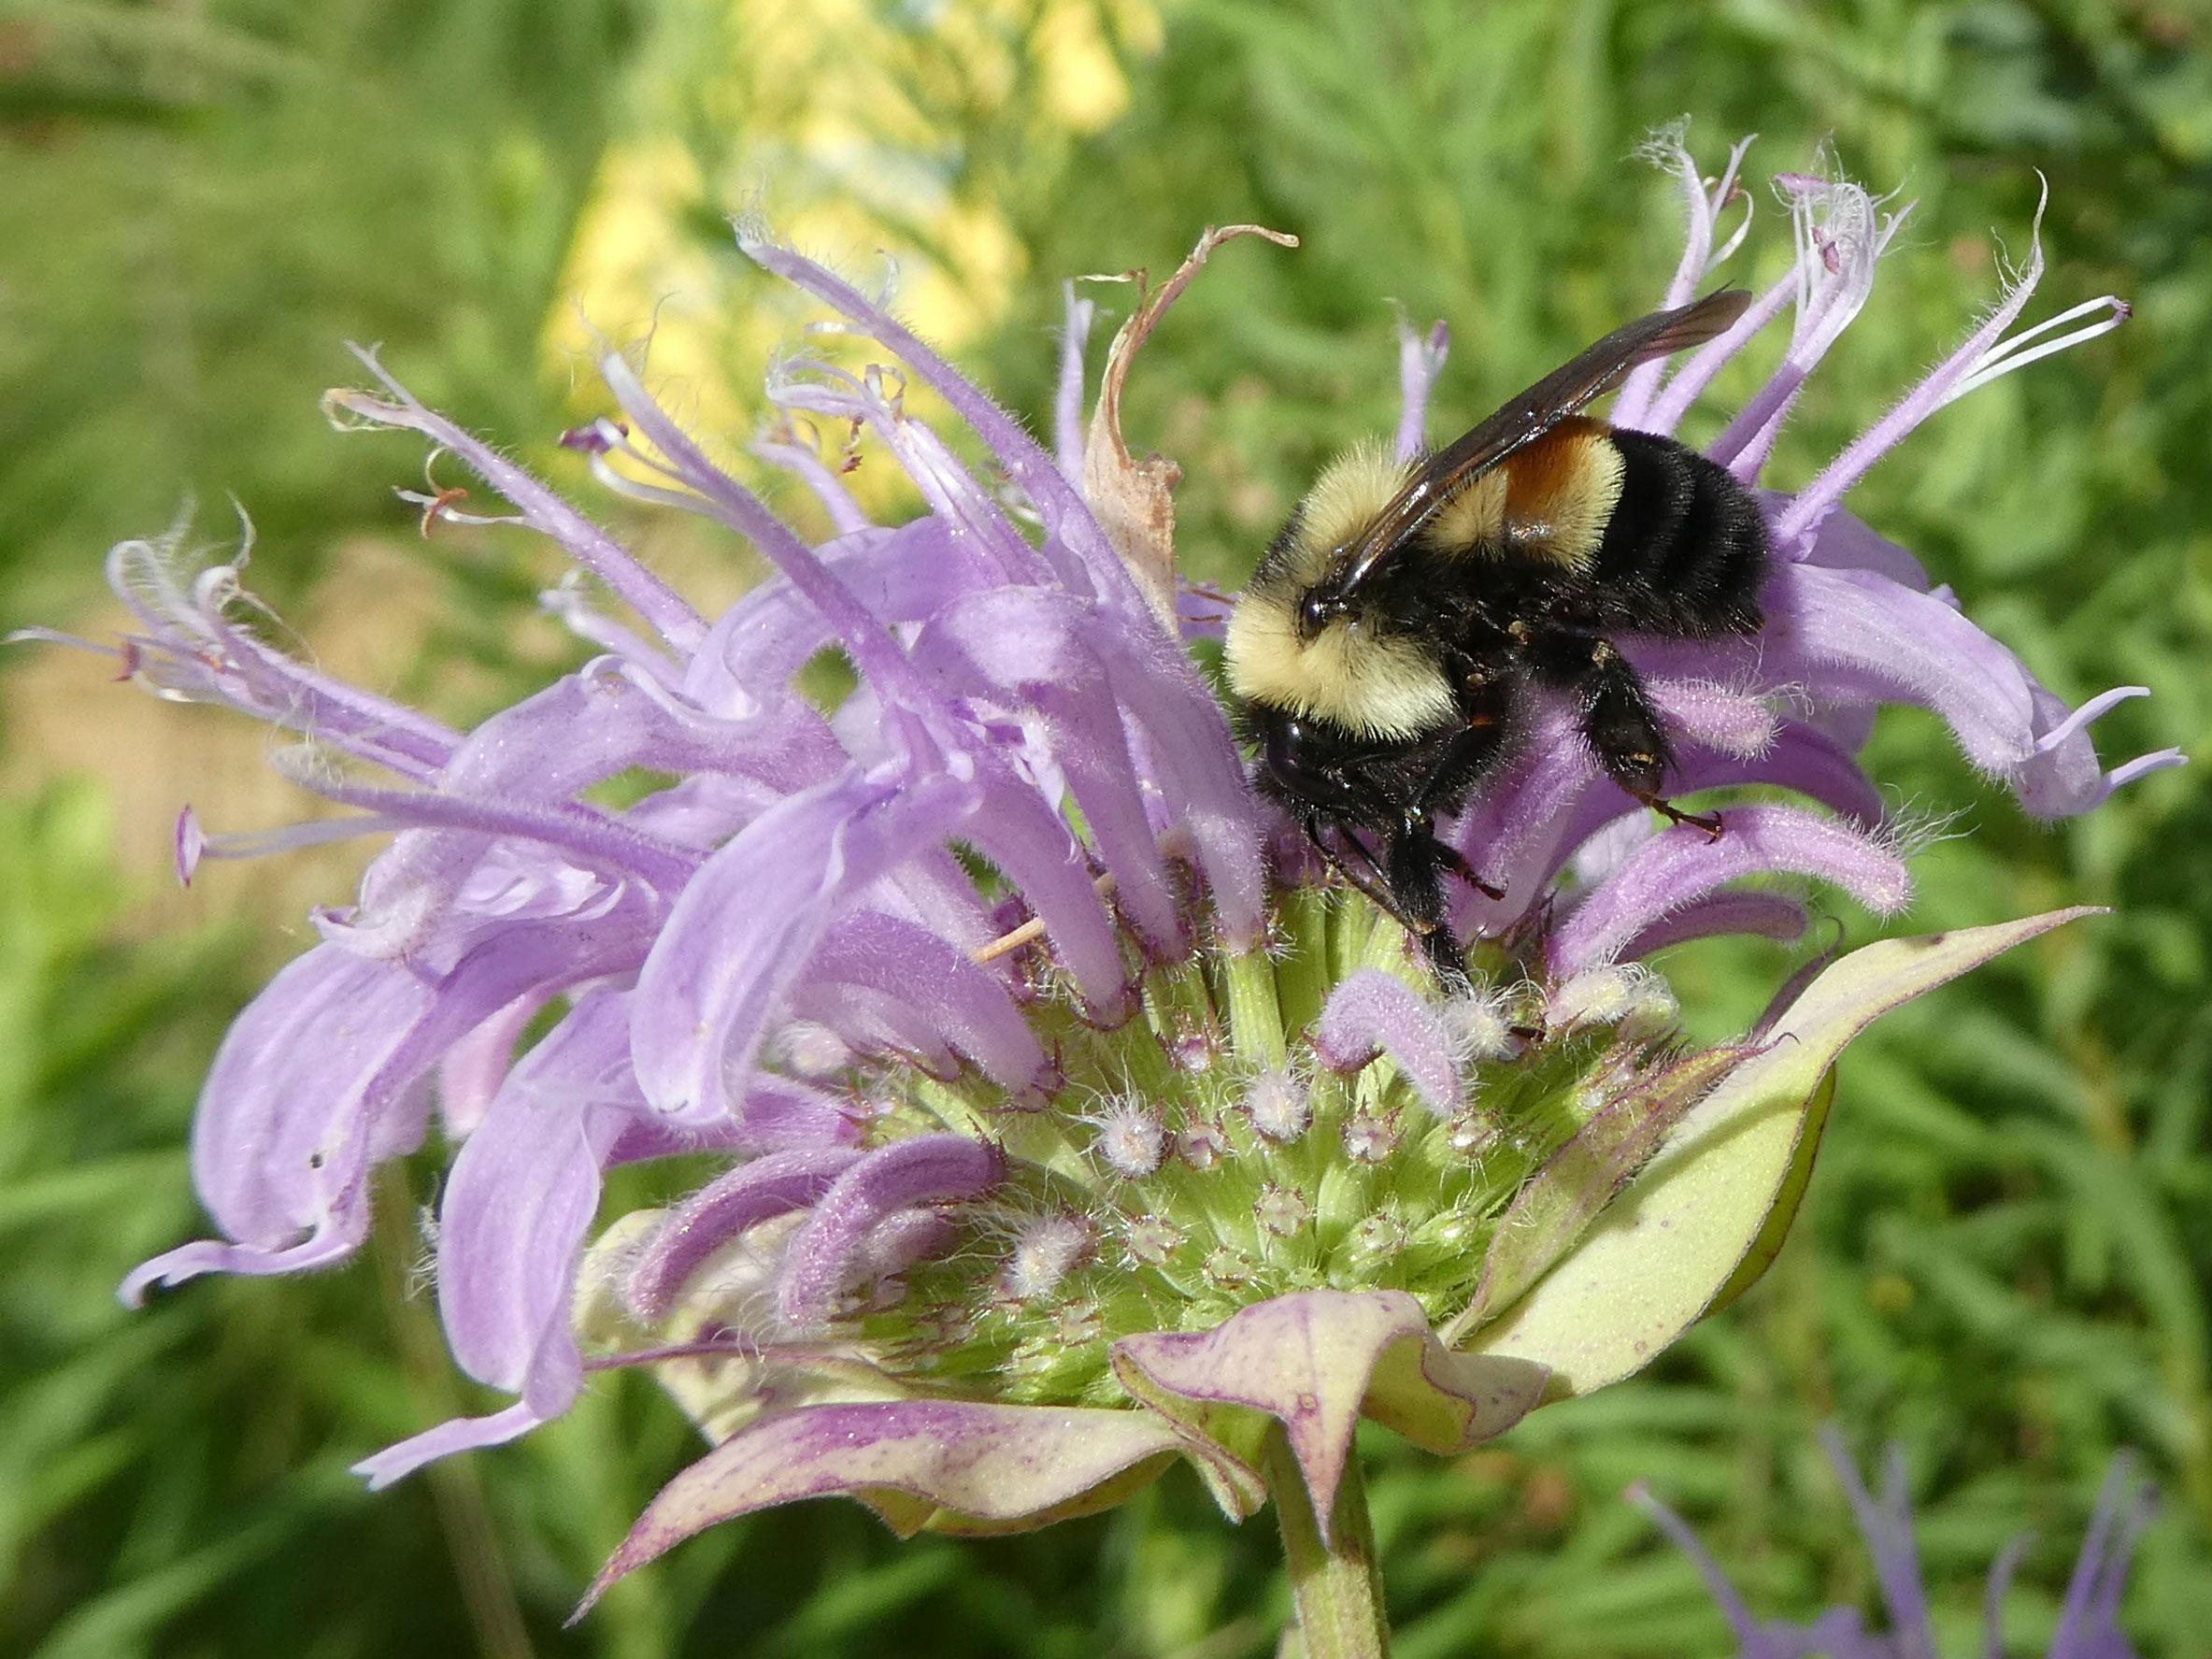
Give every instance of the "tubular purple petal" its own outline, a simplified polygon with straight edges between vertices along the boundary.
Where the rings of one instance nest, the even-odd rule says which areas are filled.
[[[949,778],[928,778],[906,788],[850,776],[788,798],[762,815],[706,863],[678,898],[642,968],[633,1011],[633,1043],[639,1081],[654,1108],[684,1123],[709,1123],[729,1115],[772,1017],[845,906],[912,851],[935,844],[975,811],[979,799],[974,786]]]
[[[689,605],[604,532],[533,476],[445,418],[424,408],[381,366],[373,350],[353,347],[354,354],[396,401],[388,403],[361,393],[335,391],[325,394],[325,410],[337,409],[371,424],[413,430],[452,453],[519,508],[526,524],[553,539],[581,567],[604,582],[680,654],[689,652],[705,635],[705,622]]]
[[[1853,514],[1840,508],[1824,519],[1811,544],[1801,551],[1800,562],[1834,568],[1870,571],[1918,593],[1927,594],[1933,585],[1924,565],[1911,553],[1877,534]],[[1788,498],[1770,492],[1761,492],[1762,504],[1771,519],[1786,503]]]
[[[1085,349],[1095,314],[1095,303],[1077,296],[1073,280],[1063,282],[1063,320],[1054,402],[1055,461],[1062,475],[1073,488],[1080,488],[1084,442]]]
[[[1691,354],[1670,379],[1640,421],[1630,422],[1615,412],[1615,423],[1670,436],[1697,398],[1751,338],[1767,326],[1796,295],[1796,279],[1793,271],[1760,293],[1736,321],[1719,336]]]
[[[2024,809],[2040,819],[2079,815],[2103,802],[2118,788],[2153,772],[2186,764],[2186,756],[2176,748],[2144,754],[2108,771],[2103,769],[2086,732],[2087,725],[2119,703],[2148,693],[2145,687],[2124,687],[2106,692],[2069,712],[2062,700],[2030,680],[2037,731],[2033,752],[2011,780]]]
[[[1890,1623],[1888,1651],[1901,1659],[1936,1659],[1925,1593],[1921,1582],[1902,1448],[1892,1445],[1885,1451],[1883,1494],[1878,1501],[1869,1493],[1837,1430],[1831,1426],[1821,1431],[1821,1447],[1845,1493],[1872,1559]]]
[[[935,701],[914,676],[896,645],[855,596],[755,495],[716,467],[655,402],[622,357],[610,351],[600,359],[601,374],[629,417],[668,462],[674,477],[697,494],[703,508],[746,536],[810,602],[832,627],[858,670],[882,693],[900,692],[919,709]]]
[[[222,608],[234,604],[260,608],[237,581],[235,565],[215,565],[198,573],[187,587],[177,580],[174,546],[134,539],[112,548],[106,565],[109,586],[149,632],[124,638],[123,669],[176,697],[227,706],[263,721],[335,743],[362,757],[408,778],[426,779],[449,759],[459,739],[449,728],[400,705],[338,682],[283,655],[223,619]]]
[[[1759,1659],[1771,1652],[1760,1623],[1720,1566],[1686,1521],[1656,1497],[1641,1481],[1628,1488],[1624,1495],[1634,1505],[1644,1511],[1694,1566],[1739,1646],[1738,1659]]]
[[[2040,230],[2047,190],[2031,226],[2030,256],[1989,317],[1889,413],[1859,437],[1796,494],[1773,524],[1777,547],[1786,550],[1811,538],[1820,523],[1874,463],[1949,399],[1956,388],[1981,365],[2033,296],[2045,269]]]
[[[623,1065],[626,1032],[621,998],[599,995],[583,1001],[510,1072],[477,1132],[463,1144],[440,1208],[437,1251],[438,1303],[450,1347],[461,1366],[478,1380],[523,1395],[521,1406],[489,1419],[464,1419],[412,1437],[356,1466],[378,1487],[449,1452],[510,1438],[564,1411],[582,1387],[582,1360],[569,1319],[577,1257],[597,1206],[603,1170],[636,1102],[609,1106],[605,1080]]]
[[[1759,697],[1705,681],[1656,677],[1647,682],[1647,692],[1668,725],[1681,737],[1723,754],[1756,758],[1771,751],[1779,734],[1779,724],[1770,707]]]
[[[1079,558],[1098,595],[1121,611],[1145,609],[1147,603],[1078,493],[1033,437],[904,326],[818,264],[763,239],[740,235],[739,248],[763,267],[816,296],[889,349],[903,364],[939,394],[978,435],[1036,508],[1049,536],[1062,542]]]
[[[2005,1659],[2003,1634],[2003,1605],[2019,1565],[2025,1555],[2029,1538],[2024,1536],[2013,1538],[2000,1553],[1992,1566],[1985,1587],[1984,1601],[1985,1659]]]
[[[175,822],[173,837],[173,867],[179,885],[188,888],[207,847],[207,839],[193,808],[187,804],[179,812]]]
[[[121,1294],[134,1303],[147,1285],[216,1270],[259,1274],[294,1271],[344,1258],[366,1234],[368,1177],[375,1164],[411,1150],[420,1142],[430,1101],[416,1086],[451,1045],[512,1001],[535,988],[554,989],[606,970],[636,947],[621,922],[577,925],[525,924],[464,951],[450,971],[434,979],[357,957],[332,944],[316,948],[280,972],[227,1036],[204,1090],[193,1131],[193,1167],[202,1200],[237,1246],[191,1245],[140,1266],[125,1281]]]
[[[1867,1491],[1834,1430],[1822,1433],[1822,1447],[1845,1492],[1872,1559],[1887,1613],[1885,1632],[1871,1634],[1855,1608],[1832,1608],[1808,1623],[1759,1621],[1688,1525],[1638,1484],[1626,1494],[1691,1558],[1738,1642],[1738,1659],[1796,1659],[1815,1653],[1832,1659],[1934,1659],[1936,1652],[1918,1556],[1901,1453],[1894,1446],[1886,1452],[1884,1488],[1878,1500]],[[2150,1510],[2147,1493],[2135,1491],[2128,1456],[2115,1458],[2066,1595],[2046,1659],[2134,1659],[2134,1652],[2118,1624],[2118,1607],[2133,1540]],[[1984,1595],[1985,1659],[2003,1655],[2003,1603],[2027,1540],[2018,1537],[2002,1552],[1991,1567]]]
[[[1942,715],[1974,765],[2002,776],[2010,775],[2033,754],[2034,708],[2030,680],[2017,658],[1942,600],[1866,572],[1789,564],[1777,571],[1765,594],[1770,619],[1764,647],[1765,671],[1782,678],[1799,671],[1812,695],[1847,701],[1875,699],[1918,703]]]
[[[835,475],[825,466],[811,448],[796,441],[757,441],[752,447],[752,453],[792,473],[808,488],[830,520],[834,534],[840,536],[873,527],[871,522]]]
[[[1691,751],[1681,764],[1677,794],[1746,784],[1787,789],[1817,802],[1859,825],[1871,828],[1884,820],[1882,797],[1850,753],[1824,733],[1798,721],[1784,722],[1768,751],[1754,758]]]
[[[663,843],[589,807],[560,802],[535,808],[464,797],[435,791],[405,792],[358,786],[329,779],[301,779],[325,798],[426,830],[460,832],[464,837],[516,837],[568,855],[612,877],[633,876],[667,890],[679,889],[700,863],[695,850]],[[459,840],[460,849],[471,848],[471,840]]]
[[[497,1412],[482,1416],[453,1419],[398,1442],[351,1466],[350,1471],[364,1480],[369,1490],[378,1492],[426,1465],[453,1454],[508,1443],[557,1416],[571,1402],[581,1382],[580,1373],[572,1388],[564,1382],[550,1388],[549,1406],[544,1409],[528,1398]]]
[[[1485,937],[1497,937],[1540,901],[1545,887],[1572,856],[1577,842],[1570,838],[1577,806],[1599,777],[1594,763],[1561,709],[1548,708],[1540,712],[1521,759],[1445,831],[1445,838],[1466,857],[1477,873],[1506,894],[1499,900],[1470,891],[1461,901],[1461,916]],[[1616,814],[1608,810],[1584,831],[1590,834]]]
[[[1109,685],[1104,665],[1085,636],[1121,624],[1112,614],[1049,592],[1001,590],[956,601],[934,617],[917,645],[918,659],[963,689],[1029,706],[1046,723],[1052,752],[1067,778],[1103,865],[1117,877],[1117,900],[1157,953],[1181,949],[1181,926],[1124,730],[1124,710]]]
[[[836,1179],[787,1245],[778,1284],[778,1304],[784,1319],[799,1331],[814,1328],[830,1316],[841,1293],[847,1288],[857,1253],[878,1224],[895,1212],[928,1204],[978,1198],[996,1183],[1004,1173],[1004,1158],[994,1146],[956,1134],[922,1135],[871,1152]]]
[[[1449,353],[1449,333],[1446,323],[1439,319],[1425,335],[1416,332],[1403,314],[1395,322],[1399,358],[1401,413],[1392,451],[1400,462],[1410,462],[1424,448],[1426,414],[1435,379],[1441,371]]]
[[[931,1210],[908,1210],[893,1214],[881,1223],[868,1236],[859,1259],[859,1275],[863,1283],[893,1279],[954,1248],[961,1240],[961,1229],[951,1219]]]
[[[669,1157],[706,1154],[762,1154],[771,1151],[857,1144],[860,1137],[859,1109],[854,1106],[787,1079],[756,1077],[735,1120],[694,1128],[674,1123],[648,1111],[628,1121],[608,1157],[609,1167]],[[625,1086],[634,1093],[636,1081],[632,1074]]]
[[[2091,1524],[2062,1602],[2060,1623],[2049,1647],[2048,1659],[2133,1659],[2133,1652],[2119,1625],[2118,1611],[2135,1542],[2156,1509],[2153,1495],[2147,1485],[2139,1486],[2132,1458],[2124,1452],[2115,1457],[2101,1487]]]
[[[1661,303],[1664,309],[1690,304],[1706,277],[1738,247],[1749,230],[1751,199],[1737,184],[1742,162],[1757,135],[1748,136],[1734,143],[1720,177],[1709,186],[1684,143],[1685,123],[1654,133],[1638,153],[1676,177],[1682,193],[1685,211],[1684,250]],[[1620,426],[1668,432],[1672,425],[1648,425],[1648,413],[1665,370],[1664,362],[1655,361],[1636,365],[1623,380],[1611,418]],[[1719,216],[1734,196],[1745,203],[1744,222],[1717,250],[1713,242]]]
[[[672,690],[681,686],[685,665],[594,608],[580,592],[578,584],[571,580],[540,592],[539,606],[589,645],[594,645],[624,665]]]
[[[1434,1113],[1449,1117],[1462,1103],[1462,1084],[1454,1036],[1427,1000],[1399,979],[1377,969],[1363,969],[1342,980],[1331,994],[1310,1038],[1316,1054],[1328,1067],[1344,1073],[1356,1070],[1386,1054]]]
[[[660,681],[601,659],[485,721],[470,735],[439,779],[447,793],[549,803],[557,810],[582,810],[572,798],[590,786],[638,766],[672,773],[722,773],[757,779],[787,790],[794,779],[816,780],[808,766],[823,765],[834,751],[816,752],[812,727],[787,719],[782,702],[754,724],[706,716]],[[763,751],[786,747],[798,751],[796,756]]]
[[[515,1046],[544,1006],[544,999],[534,994],[517,999],[455,1043],[441,1060],[436,1069],[438,1112],[448,1136],[463,1140],[477,1128],[509,1074]]]
[[[922,1010],[905,995],[849,982],[809,979],[795,986],[788,999],[788,1013],[834,1033],[856,1057],[892,1061],[940,1082],[950,1082],[962,1076],[963,1059]]]
[[[1548,937],[1546,958],[1553,972],[1563,976],[1616,958],[1638,935],[1679,908],[1735,880],[1775,872],[1810,876],[1837,884],[1879,915],[1901,909],[1910,899],[1910,878],[1902,860],[1883,846],[1845,825],[1787,808],[1746,806],[1722,813],[1723,833],[1715,840],[1695,825],[1678,825],[1647,841],[1573,909]]]
[[[1711,458],[1725,465],[1746,484],[1755,483],[1804,382],[1861,310],[1871,293],[1879,257],[1910,212],[1910,205],[1893,215],[1878,216],[1879,203],[1862,188],[1847,180],[1803,180],[1791,189],[1777,179],[1789,200],[1798,251],[1794,270],[1797,303],[1791,341],[1776,372],[1708,449]]]
[[[326,945],[309,951],[281,970],[227,1032],[202,1091],[193,1130],[193,1181],[205,1207],[235,1245],[193,1244],[145,1264],[125,1280],[121,1294],[134,1307],[151,1282],[176,1283],[207,1270],[276,1274],[340,1258],[359,1244],[366,1220],[366,1205],[328,1171],[327,1141],[358,1134],[351,1121],[366,1110],[366,1087],[430,1002],[431,989],[404,972]]]
[[[1756,891],[1721,890],[1688,902],[1646,925],[1619,949],[1619,961],[1636,961],[1675,945],[1704,937],[1734,935],[1758,936],[1787,943],[1801,937],[1806,922],[1805,908],[1797,901],[1780,894]]]
[[[1046,1055],[1002,981],[973,962],[967,954],[921,923],[863,908],[841,917],[807,966],[808,980],[844,983],[871,990],[906,1005],[923,1026],[935,1032],[998,1084],[1018,1095],[1035,1082],[1046,1065]]]
[[[1263,873],[1259,846],[1263,819],[1233,747],[1220,708],[1192,675],[1184,659],[1139,624],[1098,631],[1093,639],[1126,711],[1149,739],[1145,754],[1170,811],[1187,832],[1207,886],[1223,939],[1234,951],[1250,949],[1263,933]]]
[[[1001,872],[1044,925],[1046,933],[1095,1023],[1111,1026],[1126,1016],[1127,975],[1112,920],[1099,894],[1087,857],[1063,819],[1033,790],[1011,781],[993,784],[959,833]]]
[[[655,1322],[665,1316],[693,1273],[713,1254],[760,1223],[813,1206],[863,1154],[853,1148],[835,1147],[776,1151],[740,1165],[699,1190],[669,1212],[639,1254],[625,1284],[625,1298],[639,1318]]]
[[[1165,650],[1154,628],[1065,595],[1033,590],[1000,590],[958,601],[936,617],[917,650],[950,643],[967,670],[1006,695],[1021,695],[1074,729],[1056,746],[1106,865],[1122,884],[1120,897],[1155,946],[1181,944],[1141,798],[1149,788],[1188,832],[1226,934],[1242,944],[1257,936],[1262,895],[1258,814],[1218,706],[1182,656]],[[1123,741],[1123,722],[1143,736],[1141,755]]]
[[[730,720],[750,717],[766,702],[789,695],[789,680],[817,651],[837,641],[831,624],[797,587],[778,577],[753,588],[718,620],[692,663],[685,690],[702,708]],[[920,622],[953,598],[984,585],[974,568],[961,558],[942,520],[924,517],[890,531],[870,527],[818,549],[820,558],[880,623]]]
[[[771,395],[782,408],[863,422],[876,432],[921,494],[929,512],[955,526],[956,543],[963,557],[985,561],[999,581],[1051,580],[1056,543],[1038,550],[1022,537],[995,501],[925,423],[909,415],[884,394],[877,370],[857,377],[825,365],[786,365],[786,378],[771,383]],[[803,366],[813,378],[798,379],[794,371]],[[1079,577],[1080,572],[1071,565],[1063,575]]]

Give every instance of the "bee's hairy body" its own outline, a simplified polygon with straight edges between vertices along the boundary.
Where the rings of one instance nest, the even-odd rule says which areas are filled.
[[[1329,862],[1417,933],[1441,974],[1464,976],[1463,955],[1446,921],[1444,876],[1454,873],[1494,893],[1432,829],[1434,815],[1457,809],[1526,742],[1534,687],[1564,694],[1599,765],[1634,797],[1679,818],[1660,797],[1673,752],[1638,676],[1612,640],[1615,635],[1695,639],[1755,631],[1767,553],[1758,506],[1726,470],[1675,441],[1569,414],[1466,480],[1354,584],[1341,579],[1347,551],[1419,482],[1424,463],[1394,464],[1378,449],[1356,448],[1325,471],[1263,559],[1237,604],[1227,636],[1227,673],[1260,755],[1259,785],[1295,814]]]

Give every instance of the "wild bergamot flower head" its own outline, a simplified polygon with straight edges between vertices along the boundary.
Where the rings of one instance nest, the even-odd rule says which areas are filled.
[[[1503,896],[1462,895],[1474,984],[1439,990],[1396,925],[1331,880],[1253,793],[1215,691],[1186,645],[1220,627],[1220,606],[1175,580],[1171,464],[1128,451],[1117,408],[1137,347],[1197,262],[1149,296],[1116,339],[1085,431],[1086,304],[1072,301],[1050,451],[879,306],[820,265],[748,230],[741,245],[881,354],[858,371],[800,354],[774,365],[768,393],[794,422],[760,451],[815,493],[835,534],[808,546],[664,409],[623,353],[599,362],[615,408],[563,440],[624,495],[706,516],[750,542],[778,572],[719,617],[704,617],[581,511],[497,451],[420,404],[365,351],[374,388],[329,394],[340,424],[412,431],[473,471],[510,509],[466,517],[550,537],[629,619],[566,587],[549,601],[598,655],[468,732],[316,672],[257,634],[235,566],[186,570],[167,544],[119,547],[109,576],[136,617],[122,665],[163,694],[230,705],[312,741],[300,780],[359,815],[270,835],[223,837],[179,820],[178,867],[345,832],[391,836],[352,905],[314,916],[321,942],[281,972],[231,1029],[207,1080],[193,1135],[194,1180],[222,1235],[146,1263],[124,1294],[212,1271],[277,1274],[341,1262],[364,1239],[374,1166],[419,1148],[434,1115],[457,1145],[435,1230],[437,1300],[456,1362],[514,1404],[425,1430],[360,1466],[377,1484],[559,1416],[596,1366],[651,1366],[715,1444],[651,1505],[609,1577],[716,1519],[826,1492],[858,1495],[901,1530],[1014,1528],[1103,1507],[1187,1458],[1232,1516],[1280,1497],[1294,1548],[1334,1549],[1359,1523],[1349,1441],[1363,1413],[1439,1450],[1495,1435],[1539,1403],[1636,1370],[1771,1256],[1822,1118],[1829,1064],[1877,1014],[2072,914],[1863,950],[1791,989],[1761,1027],[1711,1050],[1687,1043],[1655,951],[1715,933],[1799,934],[1809,881],[1890,914],[1908,900],[1907,841],[1854,757],[1881,702],[1923,703],[2038,815],[2077,813],[2172,753],[2102,769],[2084,728],[2129,687],[2070,711],[1841,500],[1867,466],[1949,399],[2124,316],[2112,300],[2009,336],[2042,271],[2037,249],[1990,317],[1868,434],[1795,492],[1760,484],[1766,455],[1812,368],[1862,306],[1901,215],[1840,179],[1784,176],[1796,262],[1728,332],[1674,367],[1632,375],[1612,418],[1667,433],[1724,365],[1788,314],[1781,361],[1709,451],[1763,494],[1777,559],[1758,638],[1632,649],[1676,739],[1682,794],[1714,791],[1725,833],[1655,827],[1559,723],[1444,831]],[[796,431],[804,417],[865,436],[911,478],[927,510],[903,524],[873,523]],[[1719,238],[1743,151],[1708,185],[1672,138],[1691,236],[1666,303],[1688,298],[1742,237]],[[602,1180],[617,1164],[705,1151],[728,1167],[668,1208],[601,1220]],[[1399,450],[1418,447],[1444,339],[1406,335]],[[979,479],[902,399],[909,380],[935,390],[1004,474]],[[842,659],[851,689],[818,702],[796,679],[823,652]],[[620,808],[587,793],[616,777],[664,781]],[[465,516],[451,491],[411,494],[428,525]]]

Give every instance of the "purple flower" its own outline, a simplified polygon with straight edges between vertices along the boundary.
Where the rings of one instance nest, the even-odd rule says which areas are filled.
[[[1724,836],[1653,828],[1574,741],[1541,741],[1449,831],[1505,897],[1468,901],[1475,994],[1441,997],[1392,922],[1330,881],[1252,793],[1221,708],[1181,637],[1219,629],[1220,607],[1174,580],[1171,462],[1133,456],[1119,425],[1120,389],[1157,316],[1235,229],[1213,234],[1116,336],[1088,431],[1081,418],[1089,304],[1071,301],[1051,453],[876,303],[821,266],[749,232],[744,250],[830,310],[859,349],[785,358],[767,382],[791,428],[755,451],[816,495],[836,533],[810,547],[667,415],[620,351],[598,365],[618,411],[562,438],[614,491],[710,519],[749,541],[777,573],[718,618],[703,618],[607,533],[495,449],[430,411],[363,351],[375,389],[328,394],[340,425],[411,431],[478,475],[512,510],[463,516],[456,493],[403,493],[423,521],[518,525],[552,539],[626,616],[565,585],[546,604],[600,654],[468,733],[318,674],[262,640],[235,565],[191,572],[171,542],[120,547],[108,569],[136,624],[114,654],[157,692],[240,708],[293,735],[290,773],[354,816],[241,836],[178,820],[178,868],[351,833],[392,837],[350,907],[316,914],[321,942],[272,980],[222,1043],[193,1128],[194,1180],[222,1236],[147,1262],[123,1294],[213,1270],[273,1274],[343,1261],[365,1237],[372,1169],[420,1147],[434,1111],[458,1145],[435,1232],[438,1305],[456,1363],[515,1404],[429,1429],[360,1466],[379,1485],[449,1452],[507,1440],[564,1410],[594,1366],[649,1365],[716,1445],[654,1502],[609,1577],[716,1519],[827,1491],[855,1495],[899,1528],[1005,1529],[1103,1507],[1186,1457],[1233,1516],[1258,1506],[1279,1434],[1328,1533],[1354,1420],[1364,1412],[1438,1450],[1495,1435],[1534,1405],[1634,1371],[1771,1257],[1818,1138],[1834,1055],[1875,1016],[2074,913],[1867,949],[1807,980],[1743,1043],[1688,1051],[1649,952],[1717,932],[1795,937],[1809,880],[1890,914],[1908,902],[1907,842],[1853,757],[1879,702],[1924,703],[2037,814],[2076,813],[2174,753],[2102,770],[2084,728],[2129,687],[2070,712],[1838,500],[1871,463],[1951,396],[2118,320],[2004,337],[2041,273],[2036,250],[1989,322],[1804,491],[1766,496],[1779,556],[1759,639],[1636,652],[1678,742],[1685,791],[1782,790],[1791,803],[1723,801]],[[1762,327],[1791,313],[1782,362],[1714,449],[1750,483],[1812,367],[1862,304],[1897,219],[1848,182],[1782,179],[1799,247],[1793,274],[1672,375],[1638,370],[1616,418],[1663,432]],[[873,524],[794,432],[807,419],[866,434],[912,480],[927,510],[902,525]],[[687,1199],[593,1229],[608,1168],[704,1151],[730,1166]],[[1711,190],[1669,140],[1691,210],[1677,301],[1741,238],[1714,246],[1742,150]],[[1442,328],[1403,342],[1401,451],[1419,443]],[[909,382],[934,390],[1004,476],[983,480],[904,401]],[[824,651],[843,657],[854,689],[824,708],[793,678]],[[644,773],[673,780],[626,808],[594,804],[593,785]]]
[[[1694,1563],[1731,1627],[1742,1659],[1934,1659],[1936,1650],[1914,1541],[1911,1509],[1902,1455],[1893,1446],[1885,1457],[1883,1488],[1878,1497],[1869,1492],[1838,1436],[1832,1430],[1822,1437],[1824,1452],[1849,1502],[1873,1562],[1887,1624],[1886,1633],[1870,1632],[1857,1608],[1831,1608],[1808,1623],[1760,1620],[1751,1610],[1685,1521],[1640,1486],[1628,1495]],[[2115,1459],[2104,1481],[2045,1659],[2134,1659],[2134,1651],[2119,1625],[2119,1608],[2134,1543],[2154,1511],[2154,1496],[2124,1454]],[[1986,1592],[1986,1652],[1994,1659],[2002,1653],[2002,1604],[2027,1541],[2023,1537],[2007,1547],[1991,1568]]]

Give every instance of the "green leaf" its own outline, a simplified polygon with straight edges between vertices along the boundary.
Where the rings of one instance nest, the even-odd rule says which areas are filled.
[[[1519,1302],[1472,1337],[1470,1351],[1528,1359],[1550,1368],[1554,1394],[1581,1394],[1639,1370],[1740,1286],[1738,1273],[1756,1251],[1780,1247],[1768,1223],[1793,1208],[1803,1179],[1794,1180],[1820,1130],[1821,1084],[1842,1050],[1877,1018],[2030,938],[2092,911],[2083,907],[1988,927],[1876,943],[1852,953],[1820,974],[1765,1035],[1771,1047],[1740,1067],[1685,1118],[1676,1135],[1576,1249]]]

